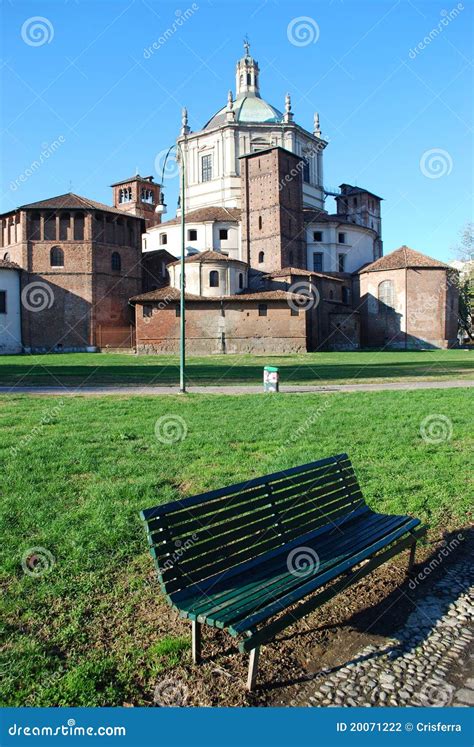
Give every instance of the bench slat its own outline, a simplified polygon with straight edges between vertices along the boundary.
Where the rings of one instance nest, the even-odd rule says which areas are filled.
[[[262,591],[266,592],[277,584],[285,575],[290,581],[287,564],[288,552],[286,548],[282,548],[280,554],[273,559],[273,564],[265,564],[248,578],[242,578],[241,583],[235,583],[229,588],[210,597],[206,594],[199,597],[190,606],[189,602],[185,606],[192,620],[196,614],[208,616],[210,612],[215,612],[222,607],[234,605],[236,599],[242,602],[251,594]],[[361,520],[359,515],[348,527],[346,522],[340,526],[345,528],[344,535],[344,541],[337,545],[338,557],[346,545],[354,544],[354,531],[359,532],[357,536],[359,541],[372,531],[371,526],[374,522],[374,517],[378,520],[380,528],[380,514],[373,517],[362,517],[364,524],[365,533],[363,534],[358,526]],[[334,542],[333,538],[324,534],[307,542],[306,546],[316,549],[322,560],[326,563],[331,555],[330,549]],[[303,583],[301,579],[293,577],[293,584]]]
[[[402,526],[383,538],[375,541],[368,547],[314,579],[303,585],[296,590],[287,594],[258,612],[230,626],[229,631],[236,635],[253,628],[261,622],[276,614],[332,579],[376,552],[379,549],[386,546],[419,524],[419,520],[407,518],[407,522]]]
[[[249,559],[257,557],[268,550],[280,547],[287,542],[287,534],[284,527],[279,532],[276,524],[272,527],[274,535],[268,540],[256,543],[253,535],[240,543],[237,553],[232,544],[221,549],[221,554],[217,550],[213,556],[208,554],[204,557],[193,558],[184,563],[177,561],[174,571],[178,576],[181,572],[188,583],[195,583],[216,573],[220,573]],[[326,512],[315,516],[313,511],[311,524],[300,524],[296,532],[293,526],[294,522],[289,522],[292,526],[292,536],[299,536],[309,528],[313,529],[319,526],[328,524],[333,519],[345,514],[354,506],[354,502],[347,504],[347,497],[345,497],[330,506]],[[171,592],[179,586],[179,581],[166,588]],[[162,573],[165,581],[172,573]]]
[[[173,513],[179,510],[192,507],[200,504],[204,501],[208,501],[236,493],[242,492],[251,488],[261,486],[272,481],[297,475],[303,472],[307,472],[314,468],[322,467],[342,461],[348,461],[348,454],[340,454],[297,467],[255,478],[236,484],[186,498],[180,500],[167,503],[141,511],[140,514],[143,520],[149,522],[169,513]]]
[[[255,589],[253,593],[222,611],[215,616],[204,613],[202,617],[209,624],[215,624],[222,629],[232,623],[257,611],[270,601],[274,601],[292,590],[296,590],[311,578],[315,578],[339,563],[353,556],[356,552],[365,548],[374,538],[379,536],[378,532],[385,534],[400,525],[400,521],[386,520],[355,536],[351,535],[337,544],[337,552],[333,554],[321,551],[321,564],[317,573],[304,577],[297,577],[286,568],[275,579],[273,583],[268,584],[262,588]]]

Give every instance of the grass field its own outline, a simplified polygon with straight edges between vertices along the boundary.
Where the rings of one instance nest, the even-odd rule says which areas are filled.
[[[469,389],[315,395],[138,398],[51,399],[16,396],[0,398],[0,487],[2,526],[1,559],[2,605],[6,631],[2,672],[2,705],[112,705],[149,703],[157,677],[189,658],[189,638],[175,632],[159,594],[138,513],[140,508],[344,451],[351,455],[369,505],[386,512],[409,512],[438,527],[466,525],[471,504],[466,467],[473,455]],[[187,433],[184,440],[168,445],[160,442],[155,435],[156,420],[166,415],[183,419]],[[49,572],[36,578],[23,571],[21,561],[34,547],[49,552]],[[447,438],[436,443],[422,439],[420,425],[433,414],[444,425]]]
[[[460,378],[472,376],[474,361],[472,353],[467,350],[437,350],[432,351],[405,351],[395,352],[379,351],[310,353],[281,356],[256,356],[252,355],[192,357],[187,360],[187,375],[189,384],[257,384],[261,382],[263,365],[269,364],[280,367],[282,384],[299,384],[350,383],[356,381],[373,381]],[[10,356],[0,356],[0,385],[67,385],[71,386],[104,384],[109,385],[163,385],[176,384],[179,379],[179,365],[177,356],[138,356],[130,354],[74,354],[61,354]]]

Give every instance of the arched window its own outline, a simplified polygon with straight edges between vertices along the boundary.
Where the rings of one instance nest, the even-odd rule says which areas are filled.
[[[39,213],[34,213],[31,215],[30,232],[30,240],[39,240],[41,237],[41,217]]]
[[[350,289],[346,287],[342,287],[342,301],[345,305],[350,303]]]
[[[64,253],[62,249],[57,246],[53,246],[50,251],[50,267],[64,267]]]
[[[394,291],[393,282],[390,280],[383,280],[378,286],[378,291],[379,313],[385,311],[393,311],[394,307]]]
[[[3,258],[6,261],[10,261],[10,254],[9,252],[5,252]]]
[[[260,215],[258,219],[258,225],[260,231],[262,228],[262,218]]]
[[[258,263],[262,264],[264,261],[264,252],[262,251],[260,251],[258,255]]]
[[[111,267],[112,271],[120,271],[121,269],[121,257],[119,253],[117,252],[113,252],[111,256]]]
[[[209,286],[212,287],[219,287],[219,276],[218,271],[214,270],[211,270],[209,274]]]
[[[239,273],[238,280],[238,285],[239,289],[243,289],[243,273]]]

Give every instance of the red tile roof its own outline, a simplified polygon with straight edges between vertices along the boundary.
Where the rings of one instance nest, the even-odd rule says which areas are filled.
[[[450,269],[448,265],[403,245],[389,254],[380,258],[374,262],[361,268],[359,274],[370,272],[411,268],[439,268]]]
[[[303,295],[291,293],[281,290],[274,290],[272,291],[265,291],[247,292],[233,295],[218,297],[211,297],[199,296],[186,293],[185,298],[186,301],[200,302],[210,302],[219,303],[222,301],[243,301],[241,302],[255,301],[259,302],[266,301],[280,301],[297,300],[303,298]],[[180,300],[180,291],[174,287],[168,286],[167,287],[156,289],[147,293],[138,295],[129,299],[133,303],[144,303],[161,302],[165,303]]]
[[[287,277],[291,275],[293,276],[314,277],[344,282],[343,278],[339,274],[333,273],[324,273],[292,267],[286,267],[265,275],[265,277],[270,278]],[[345,274],[347,278],[350,276]]]
[[[211,250],[206,250],[206,251],[193,254],[185,258],[185,263],[204,263],[227,262],[237,262],[244,265],[248,264],[240,260],[234,259],[222,253]],[[181,260],[180,259],[170,263],[170,265],[179,265]]]
[[[110,212],[124,216],[139,219],[139,217],[110,206],[70,192],[61,195],[20,206],[18,209],[32,210],[49,209],[96,209],[106,212]]]
[[[241,212],[239,208],[230,207],[226,208],[215,206],[211,206],[202,208],[186,213],[185,218],[186,223],[215,222],[237,222],[240,220]],[[156,230],[171,225],[179,224],[182,218],[179,216],[152,227]]]
[[[6,269],[21,270],[22,268],[17,264],[8,260],[0,259],[0,269]]]

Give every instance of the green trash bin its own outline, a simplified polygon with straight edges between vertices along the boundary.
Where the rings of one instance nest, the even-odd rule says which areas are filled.
[[[264,392],[279,392],[279,368],[272,366],[264,366]]]

